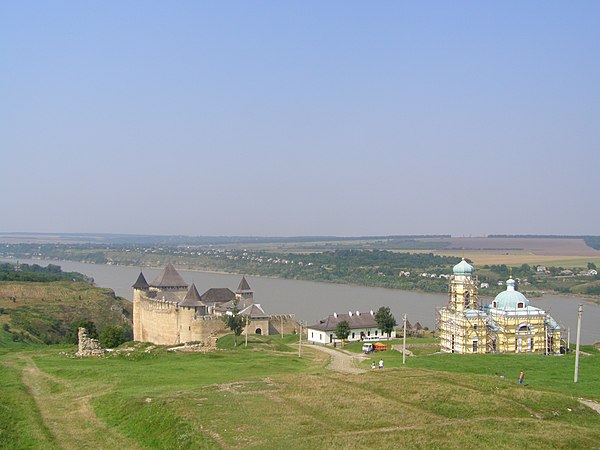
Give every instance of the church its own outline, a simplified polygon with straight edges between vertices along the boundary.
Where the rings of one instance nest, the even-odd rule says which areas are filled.
[[[254,293],[243,276],[235,293],[227,288],[211,288],[200,295],[194,283],[190,287],[171,263],[149,284],[141,271],[133,287],[133,332],[135,341],[150,342],[159,345],[174,345],[193,342],[211,345],[220,337],[231,332],[226,327],[221,316],[235,312],[247,318],[248,333],[267,335],[271,333],[290,332],[298,327],[291,314],[273,315],[266,314],[262,306],[254,301]]]
[[[453,268],[453,273],[449,280],[448,302],[447,306],[439,309],[438,327],[442,351],[452,353],[535,353],[556,354],[560,353],[561,329],[557,322],[545,311],[531,305],[529,300],[517,290],[515,280],[511,277],[506,282],[506,290],[498,294],[490,304],[484,307],[480,307],[478,295],[478,281],[473,268],[464,259]]]

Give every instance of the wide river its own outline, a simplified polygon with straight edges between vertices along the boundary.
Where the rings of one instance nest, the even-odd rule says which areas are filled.
[[[435,323],[436,307],[445,305],[448,299],[446,295],[327,283],[246,276],[247,280],[254,291],[255,300],[270,314],[293,313],[297,319],[307,321],[309,325],[335,312],[362,311],[375,310],[380,306],[389,306],[399,323],[404,312],[412,324],[419,322],[424,326],[433,327]],[[578,305],[583,302],[582,343],[591,343],[600,341],[600,305],[581,298],[555,295],[545,295],[544,297],[531,299],[531,305],[547,310],[560,324],[571,329],[571,342],[575,341]],[[136,267],[89,264],[67,261],[19,260],[23,263],[45,265],[49,263],[60,265],[64,271],[76,271],[94,278],[96,285],[112,288],[119,296],[132,300],[132,285],[136,280],[140,270]],[[178,270],[188,284],[194,283],[201,294],[211,287],[226,287],[235,291],[242,276],[238,275],[194,271]],[[162,270],[145,268],[143,272],[149,283]],[[487,304],[492,300],[483,298],[480,303]],[[0,259],[0,260],[15,262],[9,259]]]

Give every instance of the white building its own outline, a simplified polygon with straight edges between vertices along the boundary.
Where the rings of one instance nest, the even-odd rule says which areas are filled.
[[[343,321],[347,321],[350,328],[350,333],[347,339],[348,342],[352,342],[368,340],[384,340],[389,338],[385,334],[379,327],[376,321],[374,312],[372,310],[368,312],[362,312],[358,311],[345,314],[340,314],[334,313],[326,318],[313,325],[307,327],[307,338],[309,342],[324,344],[331,343],[339,340],[336,335],[335,331],[338,324]]]

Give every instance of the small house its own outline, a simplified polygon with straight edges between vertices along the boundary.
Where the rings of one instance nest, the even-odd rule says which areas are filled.
[[[340,340],[336,335],[336,330],[338,323],[345,321],[349,324],[350,330],[350,334],[346,340],[349,342],[356,342],[378,338],[383,339],[388,339],[384,332],[380,329],[376,321],[374,312],[372,310],[368,312],[351,311],[346,314],[342,314],[334,313],[315,324],[307,327],[307,338],[309,342],[324,344],[333,343]]]

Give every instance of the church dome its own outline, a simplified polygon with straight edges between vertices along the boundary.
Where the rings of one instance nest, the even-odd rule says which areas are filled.
[[[512,278],[506,281],[507,290],[502,292],[497,295],[492,303],[493,308],[505,310],[515,310],[529,307],[529,300],[521,293],[514,289],[515,282]]]
[[[463,259],[462,260],[462,261],[453,267],[453,274],[456,275],[471,275],[473,272],[474,268],[468,263]]]

